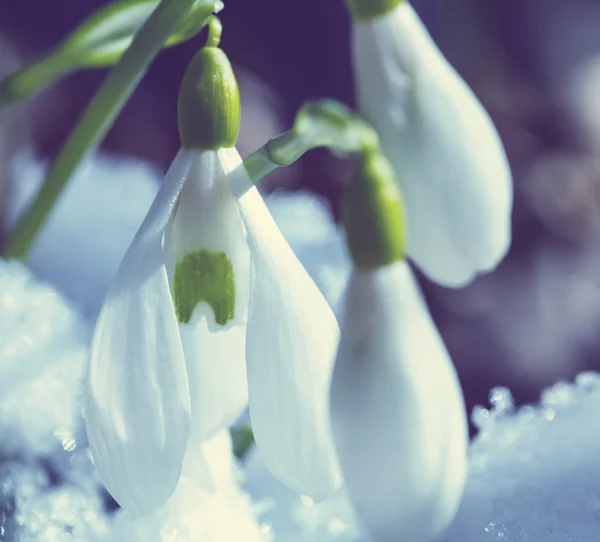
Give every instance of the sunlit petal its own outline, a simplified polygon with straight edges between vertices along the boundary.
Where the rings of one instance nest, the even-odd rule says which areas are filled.
[[[238,201],[247,228],[252,257],[252,277],[246,353],[247,358],[250,413],[255,439],[268,468],[288,486],[315,499],[321,499],[339,487],[341,481],[328,421],[328,394],[332,367],[339,336],[339,329],[333,313],[281,234],[257,190],[252,186]],[[243,175],[243,170],[237,169],[233,177]]]
[[[189,152],[181,152],[175,160],[151,208],[127,253],[110,288],[99,316],[92,340],[86,407],[86,426],[95,463],[108,490],[120,505],[135,513],[145,514],[166,501],[177,485],[183,457],[187,443],[190,419],[190,403],[186,370],[178,327],[163,261],[162,236],[181,189],[190,164]]]

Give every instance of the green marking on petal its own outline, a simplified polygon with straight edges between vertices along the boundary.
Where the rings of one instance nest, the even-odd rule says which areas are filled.
[[[202,250],[185,255],[184,259],[177,263],[174,278],[174,300],[176,312],[179,322],[188,323],[197,304],[205,301],[212,308],[217,324],[223,326],[234,317],[235,307],[235,284],[233,268],[232,264],[224,252],[211,252],[207,250]]]
[[[346,0],[354,19],[360,21],[368,21],[382,16],[392,11],[405,0]]]

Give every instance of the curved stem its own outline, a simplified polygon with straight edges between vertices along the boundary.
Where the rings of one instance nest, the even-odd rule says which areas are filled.
[[[214,16],[209,17],[208,26],[208,30],[209,32],[207,41],[205,47],[219,47],[222,36],[223,29],[222,24],[218,17]]]
[[[131,45],[96,94],[65,143],[61,152],[50,168],[45,183],[30,208],[18,223],[3,253],[6,258],[24,258],[57,199],[71,176],[86,154],[97,146],[109,129],[153,59],[158,53],[175,28],[183,21],[195,0],[163,0],[136,35]]]
[[[244,161],[244,165],[250,177],[255,183],[279,167],[292,164],[311,148],[295,134],[294,129],[292,129],[270,140],[263,146],[249,156]]]
[[[376,133],[365,121],[341,103],[331,100],[321,100],[305,104],[297,114],[293,127],[288,131],[270,140],[262,147],[246,158],[244,165],[253,182],[257,183],[264,177],[279,167],[290,165],[308,151],[320,147],[326,147],[333,151],[344,155],[363,154],[378,147],[379,143]]]

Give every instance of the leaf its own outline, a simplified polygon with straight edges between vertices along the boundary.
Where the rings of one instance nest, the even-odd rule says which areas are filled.
[[[112,66],[117,63],[131,44],[135,36],[160,3],[160,0],[120,0],[94,13],[87,19],[56,49],[49,54],[12,74],[0,82],[0,108],[20,101],[38,92],[61,77],[80,69]],[[202,30],[211,14],[219,9],[222,4],[216,1],[196,0],[186,18],[166,41],[165,46],[173,46],[191,38]]]
[[[69,58],[75,67],[98,67],[114,65],[131,43],[136,33],[146,21],[154,10],[160,4],[159,0],[122,0],[111,4],[107,7],[96,12],[81,24],[63,43],[57,52],[59,56]],[[200,32],[215,9],[215,2],[203,0],[197,0],[185,20],[166,42],[166,46],[172,46],[191,38]]]

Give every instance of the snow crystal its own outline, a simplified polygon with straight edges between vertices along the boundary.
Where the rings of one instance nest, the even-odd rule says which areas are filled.
[[[19,542],[98,542],[103,539],[109,531],[109,521],[104,512],[103,501],[98,492],[92,492],[71,486],[63,486],[44,491],[25,501],[17,501],[17,512],[16,518],[19,525]]]
[[[576,384],[559,383],[544,392],[539,407],[523,407],[514,414],[492,409],[487,421],[480,425],[480,431],[471,448],[471,473],[464,499],[455,523],[442,540],[449,542],[486,540],[496,538],[508,541],[548,542],[554,540],[584,542],[598,540],[600,522],[600,438],[600,375],[586,372],[578,377]]]

